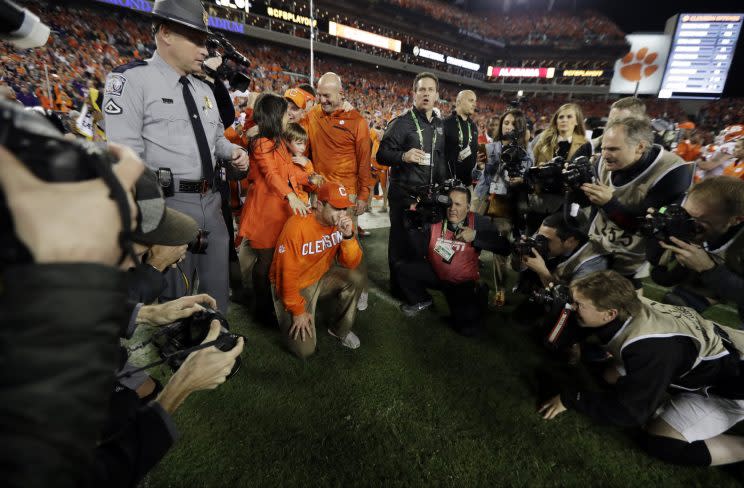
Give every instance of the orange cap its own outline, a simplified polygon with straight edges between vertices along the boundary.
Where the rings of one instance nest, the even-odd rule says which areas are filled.
[[[353,204],[349,198],[348,193],[345,187],[336,183],[329,182],[322,185],[318,190],[317,197],[319,201],[329,203],[334,207],[340,209],[344,209],[352,206]]]
[[[308,101],[311,101],[315,99],[311,94],[301,89],[297,88],[292,88],[285,91],[284,97],[291,101],[301,109],[305,109]]]

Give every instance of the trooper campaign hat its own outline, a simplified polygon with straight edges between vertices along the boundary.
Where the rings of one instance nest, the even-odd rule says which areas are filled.
[[[152,14],[155,17],[180,24],[205,33],[211,33],[208,27],[208,15],[202,5],[200,0],[156,0],[153,7]]]

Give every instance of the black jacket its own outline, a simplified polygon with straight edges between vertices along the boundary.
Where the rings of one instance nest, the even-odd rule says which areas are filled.
[[[472,181],[472,172],[476,162],[478,143],[478,129],[476,124],[470,117],[464,122],[453,109],[452,114],[443,120],[443,126],[445,137],[445,158],[447,162],[448,168],[454,168],[456,178],[460,180],[467,186],[471,185]],[[459,152],[470,145],[471,155],[461,161],[458,161]]]
[[[119,338],[129,319],[125,311],[126,289],[125,274],[113,268],[94,264],[49,264],[21,266],[6,270],[3,277],[4,291],[0,297],[0,388],[3,392],[0,407],[1,430],[0,439],[0,470],[3,474],[3,487],[75,487],[88,485],[93,467],[93,451],[105,420],[116,369],[120,362]]]
[[[377,156],[377,163],[391,167],[389,198],[393,201],[399,201],[408,199],[420,189],[431,182],[442,183],[451,176],[445,160],[445,138],[441,119],[433,115],[431,122],[427,120],[425,114],[413,108],[400,116],[392,120],[381,140]],[[432,153],[430,166],[426,166],[403,162],[402,158],[404,153],[413,148],[422,149],[422,146],[414,119],[414,115],[422,131],[423,149],[426,153]],[[432,144],[436,134],[436,144],[432,152]]]

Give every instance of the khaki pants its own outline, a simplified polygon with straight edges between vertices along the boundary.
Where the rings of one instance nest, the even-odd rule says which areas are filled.
[[[281,333],[290,351],[300,358],[305,358],[313,354],[316,348],[317,338],[317,329],[315,323],[316,308],[318,299],[333,296],[335,308],[330,329],[336,336],[343,338],[352,330],[357,311],[357,301],[366,281],[365,276],[357,269],[352,270],[334,264],[317,282],[299,291],[306,302],[306,312],[310,314],[312,318],[313,337],[305,337],[304,343],[299,335],[295,340],[289,334],[293,318],[291,313],[286,310],[278,294],[274,285],[272,285],[272,292],[275,310]]]

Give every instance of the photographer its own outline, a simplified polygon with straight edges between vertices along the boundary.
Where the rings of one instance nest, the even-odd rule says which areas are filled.
[[[398,284],[407,301],[400,308],[406,316],[411,317],[432,305],[431,297],[425,289],[429,288],[442,290],[447,300],[451,313],[451,325],[457,332],[467,336],[479,334],[483,328],[482,320],[487,298],[487,291],[479,281],[479,255],[482,248],[505,256],[510,250],[509,242],[488,219],[468,211],[470,204],[470,193],[465,186],[456,186],[449,191],[448,195],[451,203],[447,209],[446,219],[424,227],[424,231],[411,230],[410,235],[412,242],[410,247],[415,250],[419,258],[400,262],[398,269]]]
[[[444,153],[445,143],[442,121],[433,111],[439,99],[438,88],[438,78],[429,72],[422,72],[415,77],[413,85],[413,108],[391,121],[381,140],[377,155],[378,163],[392,168],[389,180],[390,230],[388,246],[388,258],[391,289],[394,295],[400,295],[397,285],[396,268],[399,262],[411,258],[411,253],[407,246],[406,231],[404,225],[404,211],[414,202],[416,191],[421,188],[436,183],[442,183],[452,174],[447,166]]]
[[[744,388],[741,382],[742,367],[741,354],[744,349],[744,332],[718,325],[701,317],[691,309],[661,304],[637,296],[631,282],[614,271],[601,271],[572,282],[571,291],[580,326],[591,329],[620,364],[606,373],[605,377],[612,386],[607,392],[596,392],[567,389],[541,406],[539,411],[545,419],[551,419],[568,409],[580,412],[599,422],[628,427],[644,426],[646,432],[645,447],[650,454],[670,463],[691,466],[720,465],[744,460],[744,438],[724,434],[744,417]],[[658,416],[653,416],[661,405],[663,409]],[[672,397],[665,402],[668,392]]]
[[[581,212],[572,223],[566,222],[563,213],[556,213],[544,219],[537,233],[543,243],[540,250],[533,246],[529,248],[530,253],[519,254],[521,264],[525,269],[535,273],[540,282],[541,288],[553,284],[568,284],[573,280],[594,272],[607,269],[608,261],[594,241],[590,240],[584,229],[586,220]]]
[[[579,148],[586,142],[584,119],[581,109],[577,104],[569,103],[561,106],[552,116],[549,127],[534,140],[532,150],[534,161],[535,169],[555,165],[563,166],[566,161],[570,161]],[[526,228],[528,233],[534,232],[545,217],[561,209],[564,203],[564,196],[559,188],[550,188],[551,184],[546,184],[539,178],[530,183],[529,204],[526,219]],[[560,167],[555,167],[555,172],[560,173]]]
[[[486,144],[487,161],[477,165],[472,174],[482,171],[484,175],[479,179],[474,192],[474,202],[473,210],[480,215],[485,214],[491,205],[491,200],[496,200],[506,207],[501,218],[514,217],[517,196],[514,191],[524,182],[523,177],[527,170],[533,163],[532,158],[527,150],[529,135],[526,118],[521,110],[511,109],[502,115],[498,122],[494,142]],[[508,228],[502,230],[508,233]]]
[[[682,206],[687,215],[683,216],[684,220],[676,224],[670,224],[669,235],[660,241],[649,240],[647,256],[652,264],[651,278],[663,286],[676,286],[662,299],[666,303],[691,307],[701,313],[714,303],[721,301],[733,302],[738,308],[740,319],[744,321],[744,233],[744,181],[734,177],[720,176],[703,180],[691,188]]]
[[[30,252],[33,263],[8,265],[3,271],[0,299],[0,342],[13,347],[4,347],[0,386],[3,390],[0,468],[5,487],[83,486],[89,478],[92,467],[92,453],[104,420],[114,373],[118,363],[119,335],[126,325],[124,304],[126,297],[124,274],[115,268],[127,247],[129,230],[122,222],[133,227],[137,218],[136,206],[128,193],[143,170],[142,162],[130,149],[111,144],[112,155],[120,161],[113,166],[113,179],[107,184],[100,178],[72,183],[47,183],[38,179],[4,148],[0,146],[0,183],[14,228],[14,234]]]
[[[243,348],[242,337],[231,350],[219,350],[214,346],[192,352],[164,386],[128,362],[117,374],[117,382],[111,397],[109,415],[96,450],[96,468],[93,474],[93,486],[134,486],[169,450],[176,438],[176,430],[171,416],[177,407],[192,393],[199,390],[215,388],[224,381]],[[153,172],[146,170],[135,186],[135,195],[141,217],[132,236],[136,256],[140,258],[153,249],[159,248],[156,264],[167,268],[175,265],[183,259],[188,242],[196,237],[198,229],[193,219],[166,206],[157,179]],[[208,295],[186,296],[163,304],[147,305],[137,301],[149,301],[154,297],[146,295],[159,287],[146,284],[151,281],[163,281],[162,269],[150,260],[148,264],[139,264],[136,269],[151,270],[150,274],[141,273],[129,274],[129,307],[131,314],[125,337],[130,338],[138,325],[161,327],[155,334],[165,332],[164,326],[188,319],[207,307],[216,309],[216,301]],[[204,342],[216,340],[220,334],[221,324],[216,320],[211,323]]]
[[[597,183],[584,183],[581,188],[597,212],[589,231],[590,238],[597,241],[604,252],[612,255],[610,267],[627,277],[633,278],[645,261],[645,240],[638,232],[638,217],[642,217],[648,208],[658,208],[680,200],[691,184],[694,168],[676,155],[653,143],[653,132],[647,119],[630,117],[610,121],[602,139],[602,157],[597,166]],[[641,289],[640,283],[636,281],[636,288]]]
[[[636,97],[625,97],[614,102],[611,106],[607,119],[608,124],[615,120],[630,117],[634,117],[642,119],[647,117],[646,112],[646,107],[643,101]],[[590,157],[595,154],[600,155],[601,151],[602,135],[597,136],[599,137],[594,137],[581,146],[574,154],[572,160],[582,156]],[[601,130],[602,134],[605,130],[603,127]]]

